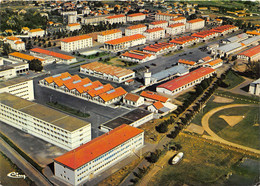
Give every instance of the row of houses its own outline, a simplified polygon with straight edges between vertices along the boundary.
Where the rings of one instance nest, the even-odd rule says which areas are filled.
[[[110,84],[103,85],[100,81],[96,81],[92,82],[89,78],[86,78],[82,79],[77,75],[72,76],[67,72],[59,74],[53,76],[47,77],[39,81],[39,85],[54,89],[61,92],[75,96],[79,97],[79,98],[83,99],[100,104],[104,104],[105,105],[114,103],[119,101],[127,92],[121,87],[115,88]]]

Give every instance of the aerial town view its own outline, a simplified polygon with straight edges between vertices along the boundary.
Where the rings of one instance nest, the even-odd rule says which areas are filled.
[[[260,186],[260,118],[260,1],[218,0],[207,1],[169,0],[123,0],[119,1],[105,0],[0,0],[0,157],[0,186],[166,186]]]

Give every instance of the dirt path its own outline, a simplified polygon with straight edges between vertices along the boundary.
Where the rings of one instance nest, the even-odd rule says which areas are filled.
[[[202,125],[204,129],[210,136],[202,136],[205,138],[214,140],[219,142],[236,148],[243,149],[243,150],[252,152],[260,155],[260,150],[255,149],[241,145],[227,141],[220,137],[214,132],[210,129],[209,124],[209,118],[215,113],[221,110],[229,108],[238,107],[245,107],[243,106],[252,107],[258,107],[258,105],[246,104],[229,104],[231,105],[227,105],[215,108],[210,111],[204,115],[201,121]]]
[[[174,151],[167,151],[167,152],[162,158],[161,157],[157,163],[155,163],[151,170],[143,177],[141,181],[138,185],[139,186],[144,186],[148,185],[148,183],[155,174],[165,166],[165,164],[167,164],[170,158],[175,154],[177,153]]]

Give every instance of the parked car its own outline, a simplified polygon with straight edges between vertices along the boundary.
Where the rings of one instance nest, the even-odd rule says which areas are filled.
[[[184,153],[183,152],[179,152],[178,154],[173,157],[172,162],[173,165],[178,163],[183,157]]]

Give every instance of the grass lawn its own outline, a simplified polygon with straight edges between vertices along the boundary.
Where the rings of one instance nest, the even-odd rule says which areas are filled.
[[[248,104],[252,103],[249,101],[258,102],[260,101],[258,96],[252,95],[247,95],[249,96],[244,95],[236,94],[226,91],[222,90],[217,90],[216,93],[221,96],[222,95],[226,97],[230,97],[236,99],[236,101],[243,103],[248,103]]]
[[[214,114],[209,120],[210,128],[218,135],[224,139],[239,144],[253,148],[258,149],[260,149],[259,134],[259,121],[258,122],[259,116],[259,108],[257,107],[238,107],[234,108],[231,108],[222,110]],[[232,127],[228,125],[228,123],[223,119],[218,117],[221,115],[230,116],[245,116],[245,118],[243,119],[238,123]]]
[[[199,44],[189,46],[188,48],[194,48],[199,47],[203,45],[205,45],[205,43],[203,42],[201,43],[197,43]]]
[[[83,117],[85,118],[91,116],[87,113],[84,113],[78,110],[76,110],[67,106],[63,105],[59,103],[48,102],[47,105],[48,105],[59,110],[69,113],[73,115],[80,116],[78,117]]]
[[[227,74],[225,80],[223,81],[229,85],[228,89],[231,89],[238,85],[244,81],[245,81],[245,79],[241,77],[241,76],[237,74],[233,71],[230,70]]]
[[[184,156],[183,160],[176,165],[172,165],[168,164],[154,177],[153,177],[148,185],[183,185],[183,184],[200,186],[209,185],[223,185],[225,179],[225,175],[232,171],[232,166],[239,161],[243,157],[239,153],[228,150],[216,145],[204,142],[198,138],[187,135],[181,133],[173,140],[177,143],[181,144],[182,148],[181,151],[184,152]]]
[[[163,56],[170,56],[180,53],[184,52],[184,50],[175,50],[177,51],[166,53],[167,54],[163,54]]]

